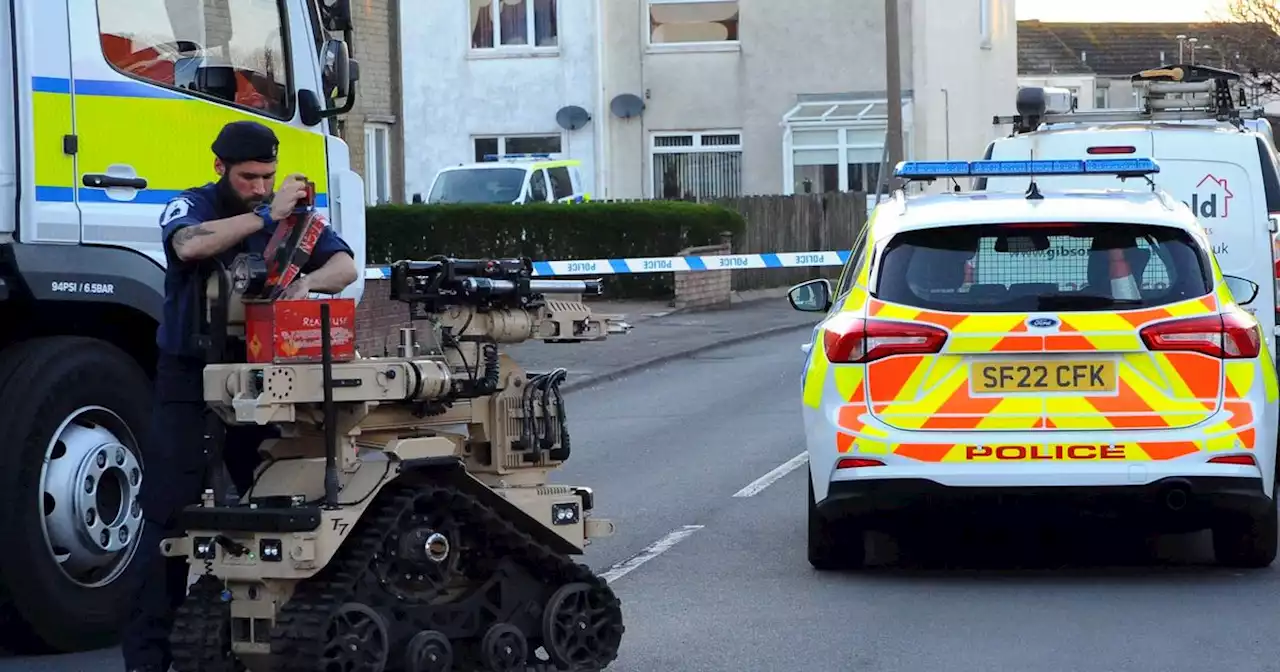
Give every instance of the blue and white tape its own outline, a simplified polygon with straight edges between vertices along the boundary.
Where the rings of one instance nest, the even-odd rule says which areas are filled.
[[[680,271],[709,271],[836,266],[845,265],[849,256],[849,251],[816,251],[777,253],[606,259],[534,261],[534,277],[593,276],[653,273]],[[388,266],[368,266],[364,277],[369,280],[389,279],[390,271]]]

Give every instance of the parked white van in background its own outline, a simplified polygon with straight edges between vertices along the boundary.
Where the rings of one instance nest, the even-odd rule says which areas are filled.
[[[1146,84],[1144,108],[1072,111],[1069,105],[1052,105],[1063,99],[1059,91],[1028,87],[1018,90],[1017,116],[996,118],[996,124],[1013,124],[1014,134],[991,142],[985,158],[997,160],[1143,158],[1154,158],[1162,170],[1152,178],[1157,186],[1185,202],[1204,227],[1223,273],[1247,278],[1261,286],[1256,299],[1247,308],[1262,325],[1269,349],[1275,354],[1276,307],[1280,286],[1280,243],[1276,236],[1280,213],[1280,169],[1269,124],[1259,109],[1240,109],[1234,102],[1230,84],[1239,80],[1237,73],[1196,65],[1177,65],[1135,74],[1132,80]],[[1051,176],[1035,179],[1041,190],[1080,188],[1150,190],[1150,185],[1140,178],[1118,184],[1114,175],[1101,176]],[[1026,178],[978,178],[973,188],[995,190],[1026,187]],[[1163,267],[1157,258],[1149,260],[1142,282],[1159,284]]]

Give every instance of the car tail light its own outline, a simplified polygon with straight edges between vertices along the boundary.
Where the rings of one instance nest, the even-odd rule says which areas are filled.
[[[836,469],[860,468],[880,466],[884,466],[884,463],[878,460],[866,458],[842,458],[837,462]]]
[[[1095,146],[1087,148],[1087,152],[1092,155],[1105,155],[1132,154],[1137,150],[1134,146]]]
[[[947,331],[931,326],[910,323],[850,317],[836,316],[824,329],[823,339],[824,351],[829,361],[836,363],[866,363],[894,355],[907,354],[932,354],[940,351],[947,338]]]
[[[1254,456],[1245,454],[1247,455],[1232,455],[1215,457],[1208,460],[1209,463],[1228,464],[1251,466],[1258,466]]]
[[[1261,348],[1261,335],[1256,322],[1252,317],[1241,313],[1226,313],[1164,322],[1144,328],[1140,332],[1140,337],[1151,351],[1192,351],[1223,359],[1247,359],[1257,357]]]

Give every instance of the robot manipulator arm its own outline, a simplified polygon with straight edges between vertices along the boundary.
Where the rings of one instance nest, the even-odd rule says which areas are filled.
[[[414,320],[429,320],[450,332],[453,339],[513,344],[531,340],[562,342],[603,340],[611,333],[628,333],[630,326],[615,316],[595,315],[582,300],[583,294],[601,295],[602,280],[553,280],[533,279],[533,263],[528,259],[461,259],[435,257],[425,261],[400,261],[391,265],[390,299],[410,304],[410,317]]]

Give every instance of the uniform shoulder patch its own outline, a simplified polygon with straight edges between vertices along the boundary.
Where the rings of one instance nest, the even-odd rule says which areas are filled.
[[[166,206],[166,208],[161,218],[160,225],[165,226],[176,220],[189,214],[193,204],[188,196],[180,196],[170,201]]]

